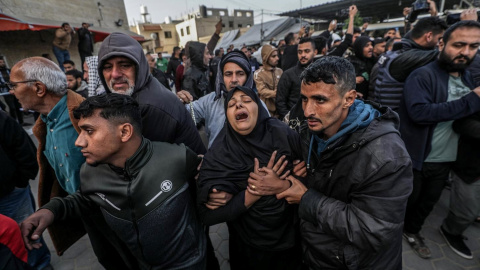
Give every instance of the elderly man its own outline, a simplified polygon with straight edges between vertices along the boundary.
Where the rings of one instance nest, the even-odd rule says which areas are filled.
[[[109,94],[89,98],[73,111],[75,118],[79,120],[81,131],[75,144],[81,148],[86,161],[81,170],[81,188],[76,193],[64,198],[54,198],[21,224],[26,246],[30,249],[38,244],[32,243],[52,221],[73,217],[89,216],[92,208],[100,207],[107,224],[128,248],[129,253],[135,257],[140,269],[184,269],[201,270],[205,269],[205,236],[203,226],[197,218],[190,186],[195,184],[196,168],[200,160],[194,152],[185,146],[160,142],[152,142],[141,135],[141,115],[138,103],[131,97],[118,94]]]
[[[142,135],[153,141],[158,141],[174,143],[184,143],[191,149],[199,154],[204,154],[206,150],[188,112],[184,108],[182,104],[174,94],[163,86],[151,75],[148,63],[141,46],[138,42],[126,34],[118,33],[113,33],[105,39],[100,48],[98,58],[99,62],[98,69],[101,80],[107,92],[111,92],[130,95],[139,103],[142,114]]]
[[[52,61],[38,57],[23,59],[12,68],[11,79],[12,88],[10,92],[18,98],[24,109],[38,111],[41,115],[33,128],[33,132],[39,143],[37,151],[37,157],[40,169],[39,176],[39,189],[38,193],[39,207],[49,202],[51,198],[59,196],[63,197],[74,193],[78,190],[80,183],[79,170],[85,159],[78,148],[74,145],[79,132],[78,120],[73,117],[73,109],[83,101],[83,97],[67,88],[66,75]],[[82,219],[83,223],[76,220],[70,220],[60,221],[50,226],[49,231],[55,248],[60,255],[87,232],[98,237],[90,238],[94,250],[101,264],[108,269],[118,269],[126,267],[133,267],[126,256],[120,254],[127,248],[117,243],[112,243],[100,237],[114,233],[110,230],[99,231],[98,227],[106,227],[106,221],[94,218],[102,214],[98,209]]]
[[[360,100],[356,100],[355,81],[355,72],[352,64],[343,58],[327,56],[321,58],[311,65],[301,74],[301,96],[303,112],[307,120],[300,132],[303,144],[302,148],[308,174],[305,184],[290,175],[287,179],[291,181],[291,187],[276,196],[279,200],[284,198],[290,203],[299,204],[300,227],[303,246],[304,261],[310,269],[402,269],[402,228],[407,199],[412,189],[412,174],[411,161],[398,132],[399,117],[390,108],[367,104]],[[262,176],[256,173],[250,174],[248,191],[255,195],[272,195],[267,187],[282,182],[271,169],[264,168],[259,171],[267,174]]]

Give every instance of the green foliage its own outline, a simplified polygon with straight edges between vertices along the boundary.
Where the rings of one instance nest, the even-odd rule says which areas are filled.
[[[354,27],[360,27],[362,26],[364,22],[363,21],[363,17],[360,17],[360,12],[357,12],[357,13],[354,18]],[[344,20],[344,24],[343,29],[347,29],[350,18],[346,18],[348,19]]]

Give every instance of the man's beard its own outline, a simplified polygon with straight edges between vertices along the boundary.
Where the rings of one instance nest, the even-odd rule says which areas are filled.
[[[444,50],[442,50],[439,55],[439,59],[438,60],[440,67],[450,73],[451,72],[462,72],[469,66],[473,59],[469,58],[468,56],[462,55],[457,56],[452,59],[450,59],[449,55],[444,52]],[[454,61],[457,59],[463,59],[467,60],[463,63],[455,63]]]
[[[79,86],[77,81],[74,82],[76,83],[72,86],[71,90],[76,91],[77,90]]]
[[[314,58],[310,59],[307,63],[303,64],[300,62],[300,59],[299,62],[302,67],[306,67],[310,64],[312,63],[313,59]],[[305,59],[303,60],[307,60],[307,58],[302,58],[302,60]]]
[[[134,90],[135,84],[129,80],[125,77],[123,77],[119,79],[111,79],[108,85],[109,88],[111,92],[115,93],[120,94],[131,96],[132,95]],[[129,87],[124,91],[118,91],[113,88],[113,84],[117,83],[121,83],[126,81]]]

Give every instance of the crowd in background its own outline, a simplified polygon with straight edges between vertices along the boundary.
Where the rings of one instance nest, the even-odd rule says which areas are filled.
[[[401,269],[402,237],[422,259],[431,258],[432,254],[420,231],[446,185],[451,189],[449,213],[438,230],[451,249],[464,259],[474,259],[461,234],[480,217],[480,131],[480,58],[476,57],[480,42],[480,28],[476,10],[465,10],[460,16],[460,22],[450,25],[438,17],[435,1],[427,1],[430,15],[411,23],[406,21],[403,34],[398,28],[369,32],[367,21],[359,28],[353,24],[358,11],[354,4],[348,10],[349,20],[344,33],[338,33],[336,19],[329,23],[328,29],[316,36],[307,26],[279,41],[255,46],[216,48],[222,28],[220,20],[207,44],[190,40],[183,49],[176,46],[169,61],[159,54],[145,53],[140,44],[126,34],[113,33],[104,40],[97,55],[93,55],[93,37],[86,22],[76,33],[66,22],[56,31],[52,47],[58,66],[47,55],[23,59],[8,70],[4,59],[0,58],[0,88],[6,104],[0,104],[9,114],[0,112],[0,157],[2,180],[0,194],[0,254],[0,265],[14,269],[51,269],[50,253],[40,234],[48,227],[55,248],[60,255],[87,232],[100,264],[109,269],[219,269],[207,227],[226,221],[229,229],[230,269]],[[23,130],[24,114],[34,113],[33,133],[38,141],[38,148]],[[69,49],[74,34],[79,36],[80,64],[70,60]],[[37,213],[29,183],[38,174],[39,189]],[[407,18],[412,11],[407,7],[403,13]]]

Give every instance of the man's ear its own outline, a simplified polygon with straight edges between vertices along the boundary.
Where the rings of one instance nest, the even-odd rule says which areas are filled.
[[[47,94],[47,90],[45,84],[39,81],[36,81],[33,86],[37,96],[42,98],[43,97]]]
[[[438,49],[440,52],[443,51],[443,50],[445,46],[445,44],[442,38],[441,38],[438,43]]]
[[[433,32],[428,32],[424,34],[424,37],[427,42],[430,42],[433,38]]]
[[[357,94],[356,90],[354,89],[352,89],[345,93],[343,99],[343,108],[349,108],[354,102],[356,98]]]
[[[121,141],[124,142],[128,142],[134,135],[134,127],[129,123],[123,123],[125,124],[121,124],[119,127],[121,134]]]

